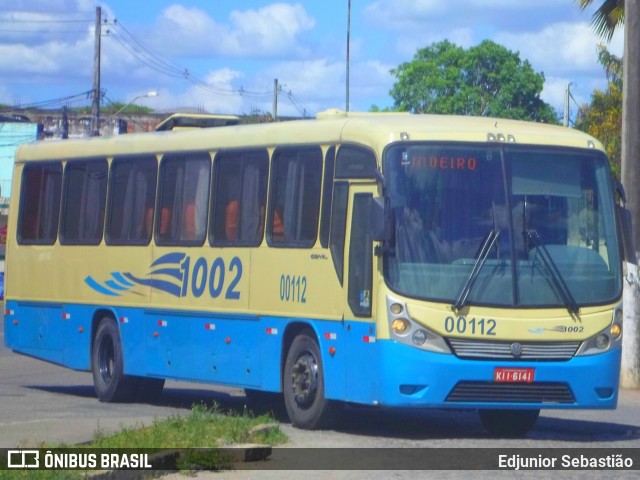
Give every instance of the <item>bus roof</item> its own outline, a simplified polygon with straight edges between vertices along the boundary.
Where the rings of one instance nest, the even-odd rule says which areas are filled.
[[[335,110],[319,113],[315,120],[299,120],[264,124],[238,125],[211,128],[129,134],[116,136],[29,143],[20,147],[16,153],[16,161],[71,158],[191,150],[214,150],[227,148],[268,147],[290,144],[318,144],[361,143],[379,151],[390,143],[403,140],[418,141],[444,141],[477,142],[500,141],[522,144],[604,149],[595,138],[577,130],[561,126],[513,120],[479,117],[397,113],[354,113]]]

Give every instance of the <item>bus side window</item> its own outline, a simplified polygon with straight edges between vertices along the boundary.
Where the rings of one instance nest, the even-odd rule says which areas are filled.
[[[53,244],[56,240],[58,228],[62,183],[62,162],[49,162],[43,164],[25,166],[22,176],[22,185],[17,239],[20,244]]]
[[[215,160],[215,186],[212,200],[211,237],[210,242],[214,245],[258,246],[262,241],[264,229],[264,212],[265,208],[268,172],[268,154],[266,150],[249,150],[245,151],[220,151]]]
[[[157,160],[154,155],[126,157],[117,157],[111,162],[107,212],[107,220],[105,240],[108,245],[148,245],[151,239],[156,192],[157,174]]]
[[[275,149],[272,165],[268,243],[272,245],[305,248],[310,248],[315,244],[318,234],[318,220],[320,209],[320,197],[322,174],[322,151],[320,147],[287,147]],[[282,224],[282,235],[280,235],[278,223]]]
[[[97,245],[101,242],[103,235],[106,199],[108,168],[106,159],[90,159],[69,161],[64,170],[63,201],[61,219],[60,240],[62,244]]]
[[[201,245],[205,241],[208,211],[211,161],[209,153],[205,152],[200,153],[176,154],[167,155],[163,158],[160,169],[160,216],[156,218],[156,242],[160,245],[188,245],[192,246]]]

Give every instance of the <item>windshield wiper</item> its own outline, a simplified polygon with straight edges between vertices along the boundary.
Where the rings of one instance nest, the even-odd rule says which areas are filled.
[[[484,265],[489,253],[492,249],[500,235],[498,231],[492,229],[488,234],[482,244],[476,261],[456,301],[453,306],[453,310],[457,312],[464,307],[475,282],[481,270]]]
[[[570,314],[577,317],[580,309],[566,283],[556,264],[545,245],[541,240],[537,231],[533,230],[528,230],[524,233],[527,237],[537,249],[544,265],[549,273],[553,284],[563,301]]]

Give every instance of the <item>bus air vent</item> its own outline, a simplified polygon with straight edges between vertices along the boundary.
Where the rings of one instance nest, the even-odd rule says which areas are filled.
[[[457,339],[449,338],[448,341],[452,350],[458,357],[468,359],[496,359],[505,360],[552,361],[569,360],[574,356],[580,346],[580,342],[527,342],[521,341],[522,353],[516,359],[512,352],[512,341],[484,341],[464,339]]]

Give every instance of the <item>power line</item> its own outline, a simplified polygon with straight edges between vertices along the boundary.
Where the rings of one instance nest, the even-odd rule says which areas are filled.
[[[194,75],[187,69],[169,60],[131,33],[121,22],[115,20],[108,25],[114,28],[108,30],[108,37],[111,38],[137,60],[144,65],[159,73],[170,77],[183,79],[197,87],[218,95],[233,96],[237,95],[261,98],[269,98],[273,93],[269,91],[257,91],[247,90],[243,87],[234,90],[212,84]],[[292,104],[303,116],[307,116],[307,110],[289,89],[287,96]]]
[[[10,107],[8,106],[0,110],[0,112],[5,111],[25,110],[30,109],[36,109],[50,107],[58,105],[67,105],[71,103],[79,102],[81,100],[86,100],[92,93],[92,89],[87,91],[73,95],[35,102],[14,107]]]

